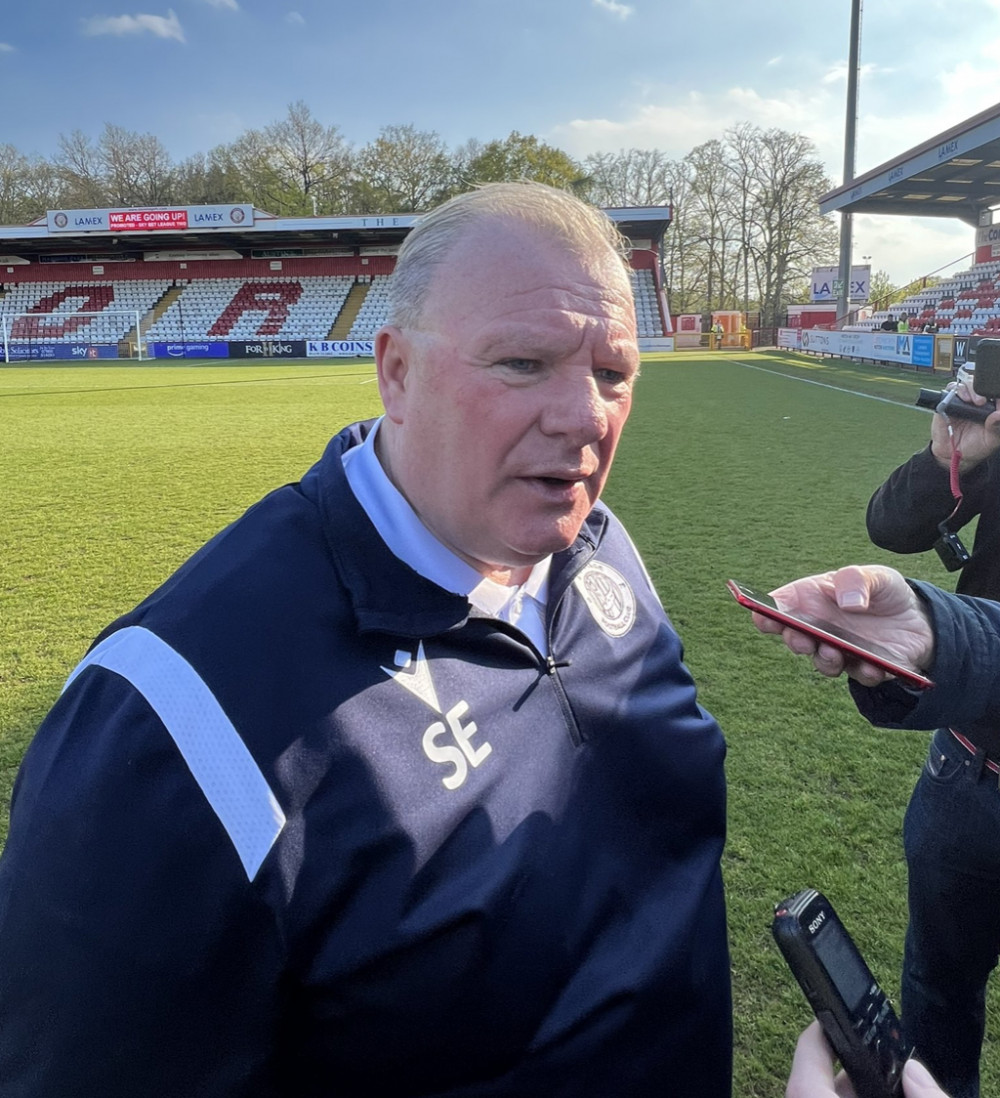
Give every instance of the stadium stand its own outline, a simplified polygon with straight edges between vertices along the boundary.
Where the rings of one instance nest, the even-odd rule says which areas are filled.
[[[877,330],[888,317],[908,316],[911,330],[918,330],[929,321],[935,323],[940,332],[958,335],[995,335],[1000,333],[1000,259],[976,264],[936,285],[922,289],[889,308],[875,311],[870,318],[849,326],[846,330],[867,331]]]
[[[135,279],[126,281],[82,281],[71,283],[41,282],[18,283],[8,286],[0,304],[0,321],[9,341],[14,344],[43,340],[49,342],[117,343],[135,328],[136,318],[147,314],[169,289],[172,280],[150,279]]]
[[[630,272],[632,289],[636,311],[639,338],[662,336],[664,332],[652,270],[647,269],[637,270],[633,268]]]
[[[347,357],[371,354],[370,340],[387,319],[389,290],[399,248],[419,216],[413,214],[279,217],[248,204],[47,211],[26,225],[0,225],[0,362],[161,357]],[[606,210],[631,248],[632,279],[640,336],[648,350],[671,349],[673,333],[666,288],[661,284],[660,246],[671,219],[670,206],[613,208]]]
[[[370,339],[388,319],[390,278],[386,276],[377,276],[372,278],[363,303],[347,336],[352,339]]]
[[[148,327],[144,335],[151,340],[253,339],[258,337],[320,339],[327,337],[354,283],[354,277],[345,275],[307,277],[198,279],[187,283],[165,312]]]
[[[387,319],[391,275],[352,275],[342,274],[160,279],[120,279],[97,281],[7,283],[0,304],[0,319],[11,343],[39,341],[103,344],[134,338],[137,314],[142,338],[148,341],[190,341],[274,339],[328,339],[353,288],[363,292],[363,299],[345,338],[369,340]],[[632,270],[631,277],[640,337],[663,336],[662,314],[652,270]]]

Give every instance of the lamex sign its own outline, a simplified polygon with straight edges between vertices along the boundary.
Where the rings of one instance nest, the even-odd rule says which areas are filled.
[[[152,232],[246,228],[254,225],[254,207],[249,204],[212,205],[173,207],[121,208],[100,210],[47,210],[46,224],[49,234],[90,232],[101,233],[147,233]]]
[[[308,357],[374,357],[374,340],[309,340],[306,344],[306,353]]]
[[[840,284],[838,267],[816,267],[812,272],[811,302],[836,302],[839,297]],[[851,267],[849,301],[856,303],[868,302],[870,293],[871,268],[869,265]]]

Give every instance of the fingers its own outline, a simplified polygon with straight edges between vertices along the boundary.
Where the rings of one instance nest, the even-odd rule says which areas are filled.
[[[946,1094],[937,1084],[925,1066],[916,1059],[912,1058],[903,1066],[903,1088],[906,1098],[947,1098]]]
[[[840,569],[832,575],[833,585],[838,607],[845,610],[865,610],[869,607],[871,586],[875,581],[871,569],[864,566],[851,565]]]
[[[838,607],[848,613],[870,611],[874,615],[882,617],[899,614],[917,605],[917,598],[901,573],[895,569],[882,565],[849,565],[833,573],[833,585]]]
[[[960,381],[952,381],[946,388],[956,391],[959,398],[964,402],[977,405],[981,405],[985,403],[987,398],[975,392],[971,385],[965,383]]]
[[[833,1064],[833,1056],[818,1021],[813,1021],[799,1037],[793,1059],[792,1069],[786,1089],[786,1098],[854,1098],[854,1092],[843,1073],[835,1079]],[[918,1098],[926,1098],[922,1091]]]

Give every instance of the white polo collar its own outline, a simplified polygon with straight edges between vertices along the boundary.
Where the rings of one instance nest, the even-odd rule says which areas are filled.
[[[551,555],[536,564],[523,585],[506,586],[484,577],[435,537],[421,521],[408,502],[390,481],[375,452],[375,439],[381,422],[380,418],[361,446],[352,447],[343,453],[342,461],[351,489],[391,552],[419,574],[447,591],[466,596],[474,607],[486,614],[514,624],[528,635],[543,654],[547,652],[544,623]]]

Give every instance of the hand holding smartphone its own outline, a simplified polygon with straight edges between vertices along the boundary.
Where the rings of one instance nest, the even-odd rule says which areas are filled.
[[[740,605],[802,632],[837,649],[851,658],[869,663],[899,678],[911,686],[923,689],[933,686],[933,681],[917,669],[902,663],[891,653],[879,645],[828,621],[824,621],[806,614],[781,609],[770,595],[764,594],[734,580],[729,580],[726,585]]]

